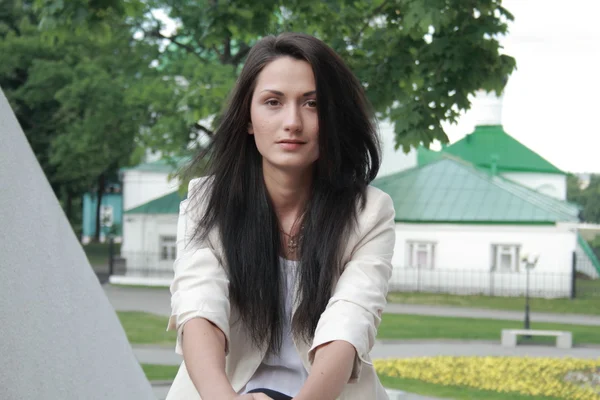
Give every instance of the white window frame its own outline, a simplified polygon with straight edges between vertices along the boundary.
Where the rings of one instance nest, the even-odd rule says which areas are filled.
[[[161,235],[159,238],[159,259],[162,261],[174,261],[177,255],[177,251],[176,236],[172,235]]]
[[[520,270],[520,259],[521,245],[517,244],[511,244],[496,243],[492,244],[491,255],[492,262],[491,267],[491,271],[499,273],[518,273]],[[502,262],[502,256],[507,256],[507,255],[511,257],[511,260],[509,268],[501,268]]]
[[[430,269],[435,269],[435,251],[436,243],[434,242],[413,240],[406,241],[406,264],[409,268]],[[426,252],[426,261],[425,265],[418,265],[418,252]]]

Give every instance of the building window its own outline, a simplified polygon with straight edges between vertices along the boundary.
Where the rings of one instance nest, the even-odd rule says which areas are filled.
[[[435,265],[435,243],[429,242],[423,242],[409,241],[407,243],[408,267],[419,268],[433,269]]]
[[[519,272],[520,245],[493,244],[492,247],[492,271],[501,272]]]
[[[160,236],[160,260],[176,260],[176,236]]]

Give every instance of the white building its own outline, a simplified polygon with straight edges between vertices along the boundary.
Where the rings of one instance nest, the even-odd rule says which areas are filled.
[[[512,296],[524,294],[526,281],[525,265],[521,260],[526,254],[539,256],[537,264],[531,273],[531,294],[546,297],[567,297],[571,295],[573,280],[573,258],[577,259],[577,269],[591,277],[598,277],[600,266],[595,258],[581,246],[581,240],[577,229],[579,209],[575,206],[547,195],[535,191],[501,176],[479,168],[463,160],[443,154],[441,159],[412,169],[378,179],[374,184],[392,196],[396,212],[396,246],[393,260],[394,270],[390,290],[444,292],[448,293],[502,295]]]
[[[183,165],[188,159],[175,159],[173,160],[161,160],[141,164],[135,167],[122,169],[124,217],[123,218],[123,241],[121,249],[121,274],[113,275],[110,279],[111,283],[159,285],[168,285],[172,277],[172,265],[176,255],[176,234],[179,204],[186,195],[179,193],[180,181],[174,175],[178,168]]]

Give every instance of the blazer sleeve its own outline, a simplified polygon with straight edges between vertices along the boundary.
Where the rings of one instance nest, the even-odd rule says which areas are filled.
[[[181,202],[177,229],[177,258],[174,263],[174,278],[170,286],[171,296],[171,315],[169,319],[167,330],[177,330],[176,353],[182,354],[183,327],[185,323],[194,318],[204,318],[215,325],[224,333],[226,340],[226,355],[228,351],[230,334],[229,328],[230,306],[228,289],[229,281],[225,270],[217,258],[213,249],[205,242],[200,243],[193,237],[198,220],[195,216],[200,214],[195,210],[188,209],[190,204],[189,199]],[[188,194],[192,194],[198,179],[190,182]],[[200,206],[193,201],[194,208]]]
[[[319,320],[308,356],[312,365],[317,347],[332,341],[340,340],[347,341],[355,347],[357,353],[349,383],[358,381],[363,363],[372,364],[368,360],[368,354],[374,345],[383,310],[385,306],[389,282],[392,272],[391,260],[395,243],[395,213],[391,198],[384,192],[377,190],[376,199],[363,210],[364,217],[362,226],[359,216],[359,232],[360,238],[336,285],[326,308]]]

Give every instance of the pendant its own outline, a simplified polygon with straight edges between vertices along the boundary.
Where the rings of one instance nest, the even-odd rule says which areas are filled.
[[[298,245],[298,241],[296,236],[293,236],[289,238],[288,243],[288,248],[290,251],[294,251],[297,249]]]

